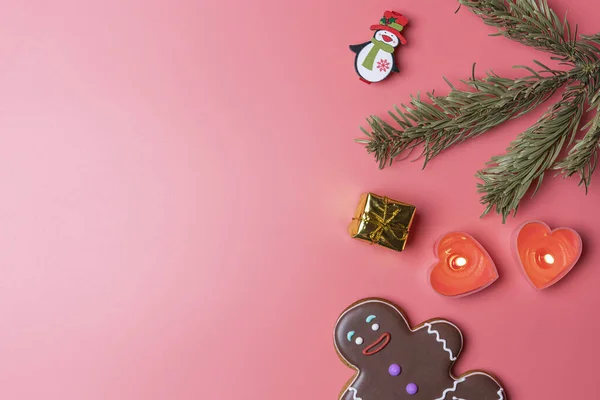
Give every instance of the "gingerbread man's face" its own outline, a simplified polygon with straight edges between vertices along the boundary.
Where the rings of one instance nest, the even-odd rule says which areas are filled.
[[[367,364],[393,349],[400,347],[406,340],[410,333],[407,323],[397,310],[384,302],[374,300],[369,302],[364,302],[348,309],[340,316],[335,329],[335,344],[341,356],[349,363],[357,367]]]

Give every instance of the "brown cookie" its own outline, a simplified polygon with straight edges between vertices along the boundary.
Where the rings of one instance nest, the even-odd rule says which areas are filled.
[[[470,372],[458,377],[452,376],[451,369],[462,349],[463,341],[462,334],[458,328],[450,322],[442,319],[429,320],[414,328],[410,327],[402,311],[390,302],[382,299],[368,298],[355,303],[345,310],[338,319],[334,332],[334,342],[337,353],[346,364],[357,371],[356,375],[345,385],[338,400],[400,400],[405,399],[420,400],[506,400],[505,392],[496,379],[484,372]]]

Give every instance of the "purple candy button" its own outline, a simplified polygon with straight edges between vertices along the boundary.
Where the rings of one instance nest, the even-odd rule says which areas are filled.
[[[392,376],[396,376],[400,375],[401,371],[401,367],[397,364],[391,364],[388,369],[389,374]]]
[[[418,386],[414,383],[409,383],[406,387],[406,392],[411,395],[413,395],[417,393],[418,391]]]

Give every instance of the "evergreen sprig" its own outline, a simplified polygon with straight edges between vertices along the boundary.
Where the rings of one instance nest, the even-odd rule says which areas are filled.
[[[470,79],[461,81],[465,88],[458,88],[448,81],[450,92],[445,97],[427,93],[425,101],[419,95],[412,97],[408,105],[401,105],[388,113],[395,122],[395,126],[374,115],[367,119],[371,130],[362,129],[367,138],[356,140],[364,145],[369,153],[373,153],[381,169],[395,160],[405,158],[422,145],[420,156],[424,158],[424,166],[442,151],[465,140],[479,135],[510,119],[523,115],[547,100],[561,87],[568,86],[560,101],[555,105],[533,126],[521,134],[511,145],[504,156],[493,157],[486,168],[476,175],[483,182],[478,184],[479,192],[483,193],[481,201],[486,207],[483,216],[495,208],[504,221],[509,214],[516,211],[520,201],[535,183],[534,195],[548,170],[554,168],[569,176],[578,173],[587,191],[596,164],[600,135],[600,34],[579,37],[566,19],[560,19],[544,0],[459,0],[460,4],[470,9],[487,24],[498,28],[497,34],[552,54],[554,59],[572,67],[567,71],[552,69],[536,61],[538,71],[529,67],[517,66],[528,70],[529,76],[517,79],[503,78],[491,72],[481,79],[475,77],[474,68]],[[573,146],[565,158],[557,162],[561,150],[573,143],[586,107],[586,101],[589,109],[597,113],[583,129],[587,134]]]
[[[567,140],[572,141],[577,133],[579,124],[583,113],[585,98],[585,86],[577,86],[568,89],[560,102],[556,104],[533,126],[523,133],[510,145],[505,155],[495,157],[488,163],[488,167],[476,175],[484,182],[478,184],[479,192],[485,193],[480,201],[486,206],[484,215],[491,211],[494,206],[504,221],[511,211],[516,213],[520,201],[525,195],[532,184],[537,181],[534,195],[542,182],[545,171],[553,165]]]
[[[553,54],[567,61],[572,61],[575,57],[576,42],[573,37],[569,23],[566,19],[561,20],[553,10],[549,8],[546,0],[530,1],[480,0],[459,0],[460,4],[468,8],[482,19],[485,24],[498,28],[498,32],[494,36],[503,36],[521,43]]]
[[[433,158],[444,150],[469,138],[477,136],[502,123],[509,119],[525,114],[550,97],[571,78],[569,73],[554,71],[546,70],[538,72],[530,70],[532,75],[519,79],[502,78],[492,73],[488,73],[485,79],[472,78],[461,82],[472,90],[461,90],[448,82],[451,89],[447,96],[436,96],[428,92],[429,103],[422,101],[419,96],[412,98],[409,106],[403,104],[388,113],[399,126],[399,130],[378,117],[372,116],[368,121],[372,131],[362,130],[369,138],[356,140],[366,145],[368,151],[375,154],[381,168],[406,152],[410,154],[417,146],[423,145],[421,156],[425,158],[424,167]]]
[[[583,129],[587,131],[584,137],[571,149],[566,157],[553,168],[561,170],[567,176],[578,174],[580,177],[579,185],[584,185],[586,193],[590,184],[591,178],[597,164],[598,154],[598,148],[600,144],[600,110],[597,111],[594,117]]]

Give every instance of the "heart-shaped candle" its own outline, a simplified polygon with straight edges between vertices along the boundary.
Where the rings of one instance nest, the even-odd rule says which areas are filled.
[[[532,285],[538,289],[544,289],[554,284],[563,278],[572,269],[579,259],[582,251],[582,242],[578,233],[570,228],[558,228],[551,231],[548,225],[539,221],[530,221],[519,227],[514,237],[514,244],[520,263]]]
[[[484,289],[498,279],[498,273],[493,261],[481,244],[468,234],[461,232],[450,232],[439,239],[434,248],[435,253],[438,258],[438,262],[432,266],[430,273],[430,283],[434,290],[445,296],[457,297],[474,293]]]

